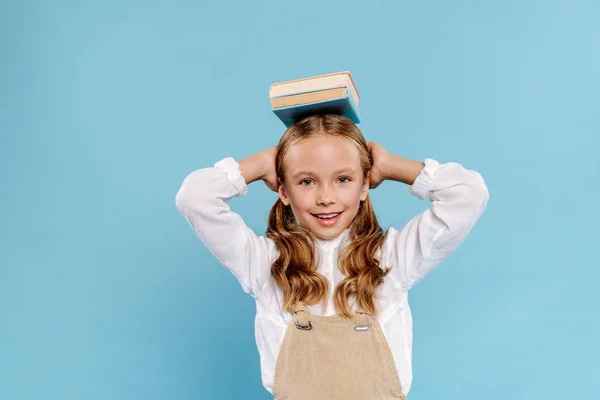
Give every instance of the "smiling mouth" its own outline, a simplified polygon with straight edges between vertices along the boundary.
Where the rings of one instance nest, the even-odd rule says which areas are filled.
[[[311,214],[315,217],[324,220],[332,219],[335,218],[341,214],[343,212],[340,212],[338,213],[317,214]]]

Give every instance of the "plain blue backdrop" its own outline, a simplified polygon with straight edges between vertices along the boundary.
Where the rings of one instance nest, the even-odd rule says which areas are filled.
[[[267,92],[272,82],[350,69],[361,94],[362,130],[368,141],[379,141],[391,152],[415,160],[455,161],[482,174],[491,192],[487,210],[460,248],[410,292],[414,321],[414,380],[409,399],[600,399],[597,377],[600,370],[599,273],[600,121],[600,3],[596,1],[301,1],[33,1],[3,0],[0,9],[0,400],[271,399],[261,383],[258,354],[254,340],[254,301],[204,247],[175,208],[175,194],[187,174],[229,155],[239,159],[277,143],[285,127],[271,112]],[[382,226],[400,227],[430,204],[410,195],[406,185],[388,181],[371,193]],[[233,199],[231,205],[257,233],[264,234],[268,212],[277,197],[261,182],[252,184],[246,197]]]

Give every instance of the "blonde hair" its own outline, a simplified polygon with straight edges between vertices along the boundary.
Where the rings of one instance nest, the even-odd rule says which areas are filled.
[[[326,301],[329,285],[327,278],[318,272],[315,257],[315,242],[311,233],[298,224],[290,206],[285,206],[279,198],[270,212],[266,236],[273,240],[279,252],[279,256],[271,266],[271,276],[281,287],[284,295],[283,308],[288,309],[298,301],[308,305]],[[381,270],[376,254],[383,244],[386,235],[379,225],[368,194],[350,225],[349,234],[350,243],[338,254],[338,266],[345,277],[335,289],[335,306],[339,314],[348,318],[352,317],[349,298],[354,297],[358,305],[366,311],[375,315],[377,311],[374,302],[377,288],[390,270]],[[372,165],[372,160],[367,144],[360,129],[351,121],[343,116],[329,114],[305,117],[288,128],[279,141],[275,168],[279,179],[284,182],[284,161],[290,147],[313,136],[320,135],[332,135],[346,139],[357,147],[365,180]]]

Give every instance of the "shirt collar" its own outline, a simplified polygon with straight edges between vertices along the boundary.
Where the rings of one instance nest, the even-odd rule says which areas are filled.
[[[331,239],[321,239],[314,236],[313,235],[315,242],[320,246],[318,247],[327,248],[336,248],[340,246],[341,242],[348,238],[350,228],[347,228],[341,233],[336,237]]]

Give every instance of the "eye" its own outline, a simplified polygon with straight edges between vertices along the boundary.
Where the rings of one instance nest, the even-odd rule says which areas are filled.
[[[348,177],[342,177],[338,179],[341,181],[343,182],[341,183],[346,183],[351,181],[352,180]],[[344,180],[346,181],[343,181]]]
[[[299,182],[301,186],[302,185],[306,186],[311,184],[312,182],[312,180],[308,179],[304,179]]]

